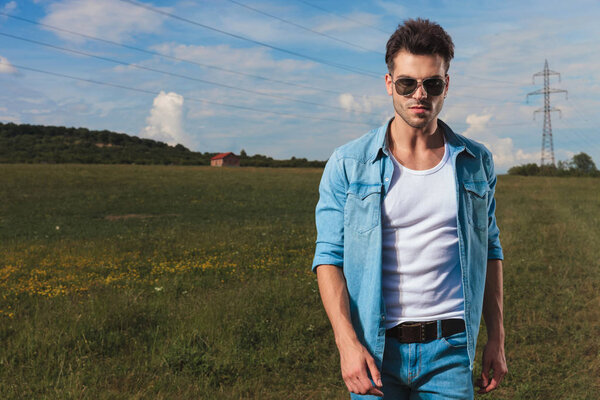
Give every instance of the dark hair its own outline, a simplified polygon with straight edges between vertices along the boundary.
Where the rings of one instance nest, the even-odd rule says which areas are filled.
[[[444,59],[446,72],[448,71],[450,61],[454,55],[454,45],[451,38],[445,30],[438,24],[425,19],[418,18],[416,19],[408,19],[398,26],[397,30],[392,34],[387,43],[385,59],[389,72],[392,73],[394,69],[394,57],[400,51],[405,50],[413,54],[420,55],[439,55]]]

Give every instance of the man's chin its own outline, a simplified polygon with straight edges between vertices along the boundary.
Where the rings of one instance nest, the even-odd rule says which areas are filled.
[[[410,127],[419,129],[427,127],[432,121],[431,119],[424,116],[423,118],[415,117],[417,118],[412,118],[407,121],[405,120]]]

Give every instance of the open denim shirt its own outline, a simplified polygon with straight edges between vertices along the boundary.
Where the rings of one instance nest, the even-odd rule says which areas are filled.
[[[381,206],[390,184],[394,167],[386,146],[386,131],[391,120],[386,124],[351,142],[336,149],[326,164],[319,188],[320,198],[316,207],[316,222],[317,232],[316,249],[312,267],[313,271],[320,265],[329,264],[342,267],[348,290],[352,323],[359,339],[372,355],[381,370],[385,339],[385,307],[382,289],[382,239]],[[457,228],[465,313],[468,352],[472,369],[481,316],[488,259],[503,259],[495,213],[495,202],[494,195],[496,183],[492,155],[484,146],[455,133],[444,123],[438,120],[446,139],[454,167],[458,209],[457,218]]]

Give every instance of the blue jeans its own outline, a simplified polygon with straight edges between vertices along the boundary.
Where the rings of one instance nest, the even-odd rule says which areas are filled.
[[[470,362],[467,350],[467,341],[465,331],[448,337],[435,340],[425,343],[400,343],[394,338],[386,337],[385,347],[383,359],[382,376],[384,399],[389,400],[417,399],[438,400],[454,399],[467,400],[472,400],[474,395]],[[352,394],[352,399],[361,399],[376,400],[382,397],[370,396],[361,396]]]

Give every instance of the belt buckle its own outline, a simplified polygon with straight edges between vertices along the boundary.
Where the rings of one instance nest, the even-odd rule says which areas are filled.
[[[408,328],[419,327],[419,333],[420,343],[426,342],[425,341],[425,334],[426,336],[425,330],[425,326],[426,324],[422,322],[409,322],[407,323],[401,324]]]

